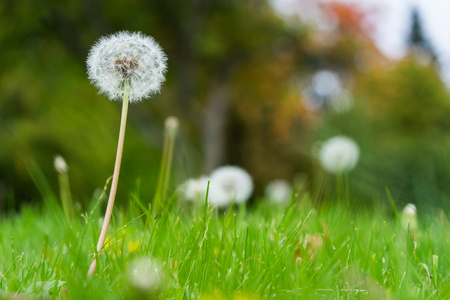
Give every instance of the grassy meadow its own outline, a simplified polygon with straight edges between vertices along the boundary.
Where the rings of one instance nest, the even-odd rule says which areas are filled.
[[[416,10],[411,11],[411,34],[405,37],[405,56],[394,60],[383,55],[367,28],[373,13],[339,1],[285,1],[296,7],[301,2],[318,4],[310,13],[324,18],[315,25],[300,16],[281,13],[270,0],[164,1],[133,1],[128,5],[115,1],[9,1],[0,7],[0,40],[4,49],[0,89],[0,299],[181,299],[185,300],[340,299],[450,299],[450,232],[449,227],[450,171],[450,92],[442,76],[442,61],[426,40]],[[276,179],[289,184],[290,191],[276,203],[262,192]]]
[[[48,195],[43,209],[23,207],[21,213],[4,216],[0,223],[0,298],[6,299],[268,299],[446,299],[450,297],[449,223],[443,212],[436,211],[435,215],[423,215],[418,211],[418,228],[402,226],[402,214],[393,207],[380,208],[374,212],[354,208],[344,204],[326,204],[316,207],[308,195],[293,197],[288,206],[275,206],[262,199],[251,206],[243,205],[226,209],[212,209],[208,206],[182,202],[174,194],[162,213],[158,214],[142,201],[138,188],[130,192],[128,207],[116,207],[104,249],[100,257],[97,273],[89,280],[86,275],[93,256],[103,217],[106,189],[102,195],[93,198],[89,209],[85,212],[78,211],[72,220],[68,220],[57,198]]]

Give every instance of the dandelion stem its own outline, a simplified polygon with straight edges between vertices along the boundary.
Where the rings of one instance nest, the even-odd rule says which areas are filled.
[[[123,148],[125,133],[129,99],[130,88],[128,82],[125,82],[124,89],[124,93],[121,119],[119,137],[116,158],[111,188],[108,202],[103,224],[100,235],[97,245],[97,254],[92,262],[88,272],[88,277],[92,278],[96,270],[97,262],[97,258],[99,257],[101,249],[103,248],[112,214],[117,188],[120,170]]]
[[[164,200],[163,195],[164,181],[166,177],[165,173],[167,172],[167,168],[168,152],[170,141],[169,143],[170,138],[166,131],[164,136],[164,140],[162,153],[161,164],[158,179],[157,186],[155,194],[155,197],[153,202],[157,212],[159,213],[162,209]]]
[[[60,189],[60,196],[64,212],[69,222],[73,221],[74,217],[73,205],[71,197],[69,179],[68,174],[67,172],[63,172],[58,174],[58,178]]]
[[[165,200],[169,183],[170,179],[171,170],[173,157],[174,144],[175,140],[175,136],[172,134],[169,139],[167,154],[166,169],[164,176],[165,176],[164,181],[162,193],[162,200]]]
[[[166,119],[164,141],[162,158],[156,192],[153,202],[158,213],[163,210],[165,201],[166,201],[167,191],[170,179],[171,169],[173,159],[174,145],[178,124],[178,120],[174,117],[170,117]]]

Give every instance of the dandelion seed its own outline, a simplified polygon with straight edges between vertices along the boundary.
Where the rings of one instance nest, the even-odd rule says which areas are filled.
[[[117,100],[122,101],[125,92],[123,87],[125,80],[129,85],[129,101],[134,102],[139,101],[143,98],[147,98],[153,94],[159,92],[162,83],[165,79],[164,74],[167,68],[166,63],[167,59],[161,47],[155,41],[152,37],[146,36],[138,32],[132,32],[123,31],[107,36],[103,37],[92,47],[87,60],[88,77],[99,90],[103,94],[112,100]]]
[[[251,177],[244,169],[234,166],[225,166],[217,169],[210,175],[210,182],[209,201],[211,205],[216,205],[222,207],[230,205],[233,201],[238,204],[246,202],[249,198],[253,190],[253,183]]]
[[[359,148],[357,144],[351,139],[347,137],[341,136],[336,136],[324,142],[319,152],[319,159],[321,164],[325,170],[329,172],[334,174],[351,171],[357,164],[359,157]]]

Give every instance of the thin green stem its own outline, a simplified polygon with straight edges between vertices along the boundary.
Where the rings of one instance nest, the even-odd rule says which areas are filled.
[[[163,210],[167,195],[167,191],[170,179],[174,148],[175,139],[177,131],[178,122],[175,117],[170,117],[166,119],[163,150],[162,160],[160,168],[159,176],[154,200],[154,204],[156,208],[157,213]]]
[[[169,142],[170,138],[166,131],[164,135],[164,140],[162,153],[162,157],[160,169],[158,177],[158,181],[156,190],[154,200],[153,202],[157,212],[161,211],[163,205],[162,204],[164,200],[163,196],[163,192],[165,176],[166,171],[167,167],[168,154]]]
[[[164,175],[164,181],[162,193],[162,199],[166,199],[167,191],[170,179],[171,170],[173,158],[174,145],[175,141],[175,135],[170,133],[168,145],[166,167],[165,165],[166,170]]]
[[[88,272],[88,277],[92,278],[96,270],[97,263],[97,259],[100,254],[100,252],[104,245],[109,225],[111,218],[116,194],[120,170],[125,135],[126,123],[128,108],[130,87],[126,81],[124,88],[124,94],[120,127],[119,137],[116,158],[113,177],[109,198],[105,215],[104,220],[99,239],[97,245],[97,255],[92,262]]]
[[[58,174],[58,178],[60,189],[60,196],[64,212],[69,222],[71,222],[74,218],[73,204],[72,201],[71,197],[69,180],[67,172],[63,172]]]

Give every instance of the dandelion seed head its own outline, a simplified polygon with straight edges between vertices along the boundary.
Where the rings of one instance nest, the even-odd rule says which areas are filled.
[[[314,90],[319,96],[324,97],[329,97],[340,92],[341,88],[341,83],[339,78],[337,74],[331,71],[327,70],[321,70],[314,75],[312,79],[312,86]]]
[[[336,136],[324,142],[319,152],[319,159],[321,164],[325,170],[333,174],[351,171],[353,169],[354,169],[359,159],[359,148],[357,144],[351,139],[347,137],[341,136]]]
[[[271,203],[278,204],[285,204],[289,202],[292,191],[292,187],[291,186],[287,181],[280,179],[270,181],[266,187],[265,192],[266,197]]]
[[[189,201],[196,202],[205,201],[207,188],[208,184],[209,178],[205,176],[195,179],[190,179],[186,181],[183,185],[183,195],[184,195],[183,199]]]
[[[165,79],[164,74],[167,68],[166,63],[167,59],[162,49],[153,38],[142,34],[138,32],[132,32],[122,31],[117,33],[102,37],[96,43],[91,49],[87,59],[87,66],[88,76],[92,83],[99,89],[100,93],[104,94],[112,100],[122,100],[124,95],[124,83],[127,82],[130,89],[129,102],[135,102],[159,92],[162,83]]]
[[[174,136],[177,134],[179,125],[179,119],[173,116],[169,116],[171,117],[166,118],[165,123],[165,128],[167,132],[170,136]]]
[[[128,281],[131,286],[142,291],[150,293],[157,291],[161,287],[163,280],[162,267],[159,262],[147,257],[140,257],[134,259],[129,262],[128,269]]]
[[[410,230],[414,231],[417,230],[418,226],[417,217],[417,210],[415,205],[411,203],[408,203],[404,208],[401,215],[401,219],[402,227],[406,230],[407,230],[409,225]]]
[[[212,205],[223,207],[230,205],[233,201],[238,204],[246,202],[249,198],[253,190],[253,184],[251,176],[243,169],[235,166],[225,166],[217,169],[211,173],[210,178],[209,202]]]
[[[54,167],[56,171],[60,174],[67,173],[68,171],[68,166],[66,162],[62,156],[58,155],[57,154],[54,158]]]
[[[406,205],[403,211],[404,216],[405,215],[412,216],[416,216],[417,212],[416,206],[414,204],[410,203]]]

